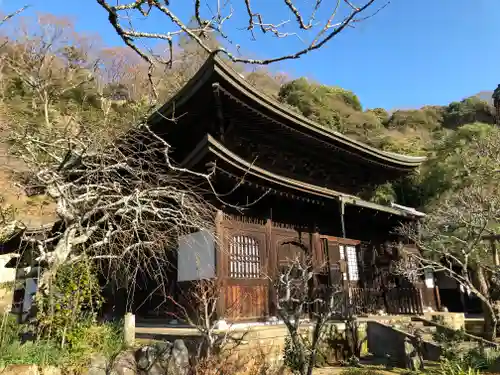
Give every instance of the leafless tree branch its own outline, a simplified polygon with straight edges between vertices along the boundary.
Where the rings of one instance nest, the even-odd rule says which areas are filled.
[[[333,5],[328,4],[321,0],[315,0],[310,11],[310,15],[306,17],[298,5],[291,0],[282,0],[285,11],[289,12],[295,19],[295,23],[288,19],[283,19],[277,22],[269,22],[263,12],[255,11],[250,0],[243,0],[239,3],[226,2],[222,7],[219,0],[216,7],[206,6],[210,16],[206,18],[200,1],[195,0],[193,14],[195,20],[194,25],[183,21],[173,12],[170,2],[164,2],[157,0],[138,0],[133,2],[114,5],[105,0],[96,0],[107,12],[109,22],[124,42],[153,67],[155,63],[154,58],[139,47],[136,42],[142,39],[164,40],[170,45],[170,56],[162,61],[171,66],[173,59],[172,49],[175,38],[183,35],[193,40],[207,53],[219,53],[224,55],[234,62],[239,62],[253,64],[267,64],[290,59],[296,59],[323,46],[345,29],[369,18],[388,5],[390,1],[385,1],[373,14],[360,17],[374,7],[376,0],[367,0],[362,4],[358,6],[347,0],[336,0]],[[239,56],[222,45],[213,46],[209,43],[210,37],[214,40],[220,37],[239,48],[239,43],[235,43],[224,29],[225,23],[231,20],[235,9],[241,6],[248,15],[248,21],[245,28],[250,34],[252,39],[256,39],[255,29],[259,30],[264,35],[268,33],[277,38],[281,38],[294,35],[298,36],[297,31],[316,33],[311,42],[291,53],[264,59],[255,59]],[[125,27],[121,21],[122,12],[137,12],[143,17],[149,18],[153,12],[163,16],[171,26],[171,31],[155,32],[135,30],[133,26]],[[320,13],[326,14],[326,17],[317,18]],[[290,30],[284,32],[285,25]],[[345,9],[340,5],[345,4]]]
[[[198,358],[205,357],[209,358],[214,354],[219,355],[223,351],[227,352],[236,348],[245,338],[247,332],[234,332],[231,323],[221,331],[216,322],[231,317],[233,321],[238,311],[240,311],[243,300],[248,296],[242,295],[241,298],[232,305],[226,305],[224,312],[225,316],[217,316],[217,304],[220,298],[224,298],[224,284],[220,278],[195,280],[189,289],[184,291],[182,302],[171,297],[168,300],[175,305],[177,312],[171,313],[174,317],[196,328],[202,337],[203,341],[198,348]]]
[[[4,19],[0,20],[0,27],[6,22],[9,20],[25,11],[28,7],[29,9],[29,5],[24,5],[24,6],[9,14],[2,18]]]
[[[278,316],[284,323],[287,328],[292,345],[299,358],[301,375],[311,375],[314,367],[321,335],[327,322],[335,316],[339,316],[344,313],[347,300],[340,283],[337,287],[321,288],[314,287],[313,279],[315,276],[312,261],[308,256],[304,258],[299,257],[288,260],[288,266],[282,270],[274,282],[274,286],[277,296],[277,310]],[[311,319],[311,326],[304,326],[304,320],[308,315]],[[303,331],[312,328],[312,336]]]

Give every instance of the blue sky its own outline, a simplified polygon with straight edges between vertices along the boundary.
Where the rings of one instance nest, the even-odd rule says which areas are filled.
[[[341,34],[325,47],[300,59],[276,64],[271,69],[286,72],[294,76],[307,76],[328,85],[336,85],[352,90],[359,96],[364,107],[405,108],[418,107],[428,104],[446,104],[483,90],[493,90],[500,81],[500,0],[392,0],[390,5],[374,17]],[[107,21],[106,14],[94,0],[25,0],[32,5],[32,10],[70,16],[75,20],[78,30],[98,33],[108,45],[122,44]],[[237,39],[244,49],[260,57],[268,57],[299,48],[300,40],[293,38],[286,40],[270,40],[260,39],[255,43],[243,35]],[[270,17],[283,15],[282,0],[254,0],[254,4],[264,7]],[[0,0],[0,9],[4,12],[10,11],[22,4],[22,0]],[[144,25],[156,30],[162,30],[162,18],[157,16]],[[237,8],[233,21],[244,23],[246,15]],[[192,0],[171,0],[175,4],[192,4]],[[189,8],[178,8],[180,15],[188,16]],[[298,4],[307,0],[296,0]]]

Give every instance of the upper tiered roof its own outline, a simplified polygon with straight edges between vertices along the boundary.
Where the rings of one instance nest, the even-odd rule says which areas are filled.
[[[162,122],[167,118],[171,118],[175,114],[183,113],[183,108],[196,94],[200,90],[208,85],[216,85],[218,90],[255,112],[259,112],[269,120],[277,122],[290,129],[301,133],[305,136],[312,137],[318,142],[324,143],[377,164],[381,164],[388,168],[393,168],[403,170],[413,169],[417,167],[424,161],[425,157],[410,156],[384,151],[348,137],[340,133],[326,128],[310,120],[288,108],[274,99],[260,92],[245,80],[241,75],[226,64],[217,56],[211,55],[195,75],[175,96],[153,114],[150,119],[151,124]]]

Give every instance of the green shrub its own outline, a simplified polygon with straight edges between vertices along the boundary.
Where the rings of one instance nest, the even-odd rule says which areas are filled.
[[[442,356],[447,359],[452,360],[457,360],[461,358],[464,354],[463,352],[457,349],[461,343],[465,342],[465,332],[463,328],[459,330],[445,329],[438,327],[436,332],[433,335],[433,340],[438,343],[441,347],[442,351]]]
[[[441,363],[439,368],[432,371],[431,373],[437,375],[480,375],[480,370],[468,366],[460,361],[456,361],[447,359],[444,359]]]
[[[87,366],[92,355],[98,353],[107,358],[111,358],[124,348],[122,324],[118,323],[94,324],[92,320],[80,322],[71,332],[71,345],[62,346],[56,339],[39,339],[22,343],[20,339],[27,326],[18,324],[13,316],[5,314],[0,322],[0,368],[13,364],[32,365],[30,364],[60,366],[66,368],[80,369]]]
[[[64,364],[68,359],[65,352],[55,343],[52,341],[43,341],[29,342],[22,344],[18,340],[5,345],[1,348],[0,355],[0,368],[9,365],[18,364],[29,365],[33,364],[40,365],[51,365],[55,366]]]
[[[37,299],[37,313],[35,325],[39,337],[50,340],[55,340],[63,346],[67,345],[71,346],[78,340],[82,333],[95,323],[96,314],[102,303],[99,282],[90,265],[83,261],[60,267],[52,283],[51,290],[42,297]]]
[[[21,344],[20,337],[24,331],[24,326],[18,324],[14,316],[6,313],[1,316],[0,327],[0,368],[12,364],[39,364],[56,365],[64,361],[64,356],[59,347],[53,341],[39,341],[32,343]]]
[[[71,341],[72,345],[68,348],[68,352],[71,356],[72,360],[75,364],[84,363],[95,353],[101,354],[107,358],[111,358],[125,347],[123,339],[123,334],[122,325],[115,323],[98,324],[93,324],[81,325],[80,329],[73,331]]]
[[[294,373],[300,373],[304,366],[305,365],[302,360],[301,355],[301,351],[307,351],[307,348],[297,348],[293,343],[290,337],[286,336],[284,344],[284,356],[283,354],[284,365],[290,369]]]

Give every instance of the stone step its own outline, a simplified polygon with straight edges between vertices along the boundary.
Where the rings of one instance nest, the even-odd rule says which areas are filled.
[[[416,328],[422,332],[427,333],[431,333],[431,334],[436,332],[437,331],[437,327],[433,326],[425,326]]]

